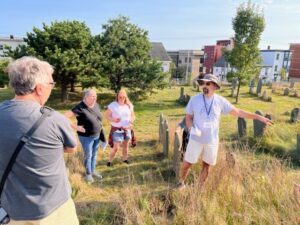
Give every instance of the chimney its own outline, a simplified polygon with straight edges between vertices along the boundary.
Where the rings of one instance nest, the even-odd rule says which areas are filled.
[[[10,35],[10,39],[14,39],[14,36],[12,35]]]
[[[271,50],[269,49],[271,48],[268,44],[267,49],[267,50]]]

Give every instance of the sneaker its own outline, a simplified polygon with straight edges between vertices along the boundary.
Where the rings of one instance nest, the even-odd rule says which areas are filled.
[[[127,160],[123,160],[124,163],[129,164],[131,163]]]
[[[112,165],[112,163],[111,162],[107,162],[107,167],[111,167]]]
[[[176,187],[178,190],[182,190],[186,188],[186,185],[184,183],[180,182],[176,185]]]
[[[87,174],[85,178],[86,182],[89,183],[93,183],[94,181],[94,180],[91,174]]]
[[[102,179],[103,178],[101,174],[98,172],[96,171],[92,173],[93,176],[99,179]]]

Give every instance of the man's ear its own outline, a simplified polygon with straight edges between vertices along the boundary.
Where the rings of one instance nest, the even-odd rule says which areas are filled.
[[[36,95],[38,96],[42,96],[43,93],[41,84],[37,84],[35,88]]]

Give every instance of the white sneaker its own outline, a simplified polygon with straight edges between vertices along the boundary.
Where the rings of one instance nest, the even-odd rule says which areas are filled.
[[[96,171],[92,173],[93,176],[99,179],[102,179],[103,178],[101,174],[98,172]]]
[[[89,175],[86,175],[85,179],[87,183],[93,183],[94,181],[94,180],[91,174],[87,174]]]

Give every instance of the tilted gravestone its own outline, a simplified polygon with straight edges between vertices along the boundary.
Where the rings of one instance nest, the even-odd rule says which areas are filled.
[[[179,133],[177,132],[175,132],[174,139],[174,147],[173,164],[173,168],[177,178],[179,178],[180,166],[181,150],[180,152],[181,148],[181,144],[180,142]]]
[[[291,122],[296,123],[296,122],[300,122],[300,108],[294,108],[291,112]]]
[[[247,132],[247,124],[245,119],[244,118],[240,118],[240,116],[237,121],[238,123],[238,131],[239,137],[243,137],[246,136]]]
[[[256,94],[259,95],[261,93],[262,89],[262,79],[259,79],[256,91]]]
[[[258,120],[254,119],[253,121],[254,137],[259,137],[263,136],[265,127],[267,126],[262,122]],[[256,111],[255,113],[259,115],[263,116],[263,113],[260,111]]]
[[[284,91],[284,96],[288,96],[289,94],[289,88],[285,88]]]

